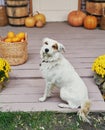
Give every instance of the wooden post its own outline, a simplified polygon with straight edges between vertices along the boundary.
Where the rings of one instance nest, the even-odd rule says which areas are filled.
[[[82,0],[78,0],[78,10],[81,10],[81,6]]]
[[[29,0],[29,13],[32,14],[33,14],[33,11],[32,0]]]

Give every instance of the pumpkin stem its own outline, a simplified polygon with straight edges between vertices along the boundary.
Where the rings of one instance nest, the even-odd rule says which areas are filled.
[[[40,14],[39,11],[35,11],[33,14],[35,15],[36,14]]]
[[[41,14],[37,11],[36,12],[37,14]]]
[[[38,14],[40,14],[39,11],[34,11]]]

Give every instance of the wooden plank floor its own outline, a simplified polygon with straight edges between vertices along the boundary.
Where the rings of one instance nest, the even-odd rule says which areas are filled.
[[[73,65],[76,70],[86,84],[88,88],[89,94],[90,100],[91,98],[92,104],[91,111],[105,111],[105,103],[103,99],[99,89],[98,88],[95,84],[93,78],[93,72],[91,71],[91,67],[93,62],[96,57],[100,55],[105,54],[105,31],[101,30],[98,28],[94,30],[87,30],[82,27],[73,27],[69,26],[66,22],[55,22],[51,23],[47,23],[44,28],[37,28],[15,27],[8,26],[2,27],[0,27],[0,36],[4,36],[6,35],[8,31],[14,31],[15,33],[23,31],[28,33],[28,56],[29,54],[28,60],[25,64],[17,66],[12,66],[12,70],[10,74],[10,81],[7,83],[6,88],[3,89],[0,94],[0,110],[3,111],[43,111],[47,110],[50,111],[69,112],[73,112],[78,110],[75,110],[60,108],[56,105],[62,101],[59,97],[59,90],[55,89],[53,93],[53,97],[48,99],[47,101],[42,103],[37,100],[43,95],[45,84],[45,82],[43,78],[39,69],[40,59],[40,54],[39,54],[42,43],[42,39],[45,37],[48,37],[56,40],[60,42],[64,45],[66,49],[65,56]]]

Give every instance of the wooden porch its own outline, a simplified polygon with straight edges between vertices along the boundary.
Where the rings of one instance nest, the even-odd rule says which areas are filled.
[[[105,103],[103,99],[99,89],[98,88],[95,84],[93,78],[93,72],[91,71],[91,67],[93,62],[96,57],[100,55],[105,54],[105,31],[98,28],[94,30],[89,30],[85,29],[82,27],[72,27],[65,22],[50,22],[52,23],[48,23],[42,28],[38,28],[14,27],[10,26],[0,27],[0,36],[4,36],[6,35],[8,31],[20,32],[23,31],[28,33],[28,52],[29,56],[28,60],[25,64],[17,66],[12,66],[12,70],[10,74],[10,80],[7,84],[6,88],[3,89],[0,93],[0,110],[3,111],[47,111],[68,112],[73,112],[78,110],[75,110],[60,108],[56,105],[62,101],[59,97],[59,90],[54,90],[54,94],[52,98],[47,99],[47,101],[42,103],[37,100],[43,95],[45,84],[44,80],[41,73],[39,69],[40,59],[40,54],[39,54],[42,43],[42,39],[45,37],[48,37],[56,40],[62,43],[65,47],[66,48],[65,57],[71,62],[78,73],[87,85],[89,92],[89,96],[92,102],[91,112],[92,111],[105,111]]]

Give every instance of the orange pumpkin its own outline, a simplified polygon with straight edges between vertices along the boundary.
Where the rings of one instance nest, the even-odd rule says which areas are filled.
[[[38,21],[42,21],[43,24],[47,23],[46,22],[46,18],[44,14],[40,13],[37,11],[37,14],[34,15],[34,18],[36,22]]]
[[[36,22],[36,27],[40,27],[39,28],[43,27],[43,25],[42,20],[41,22],[40,20]]]
[[[89,15],[85,17],[84,22],[84,27],[87,29],[95,29],[97,27],[98,21],[97,23],[97,18],[95,16]]]
[[[25,21],[25,26],[28,27],[34,27],[35,25],[35,20],[33,16],[32,15],[28,15],[30,16],[26,18]]]
[[[68,23],[72,26],[78,27],[79,26],[83,25],[83,21],[86,16],[87,15],[83,12],[78,10],[75,10],[71,12],[68,14]]]

